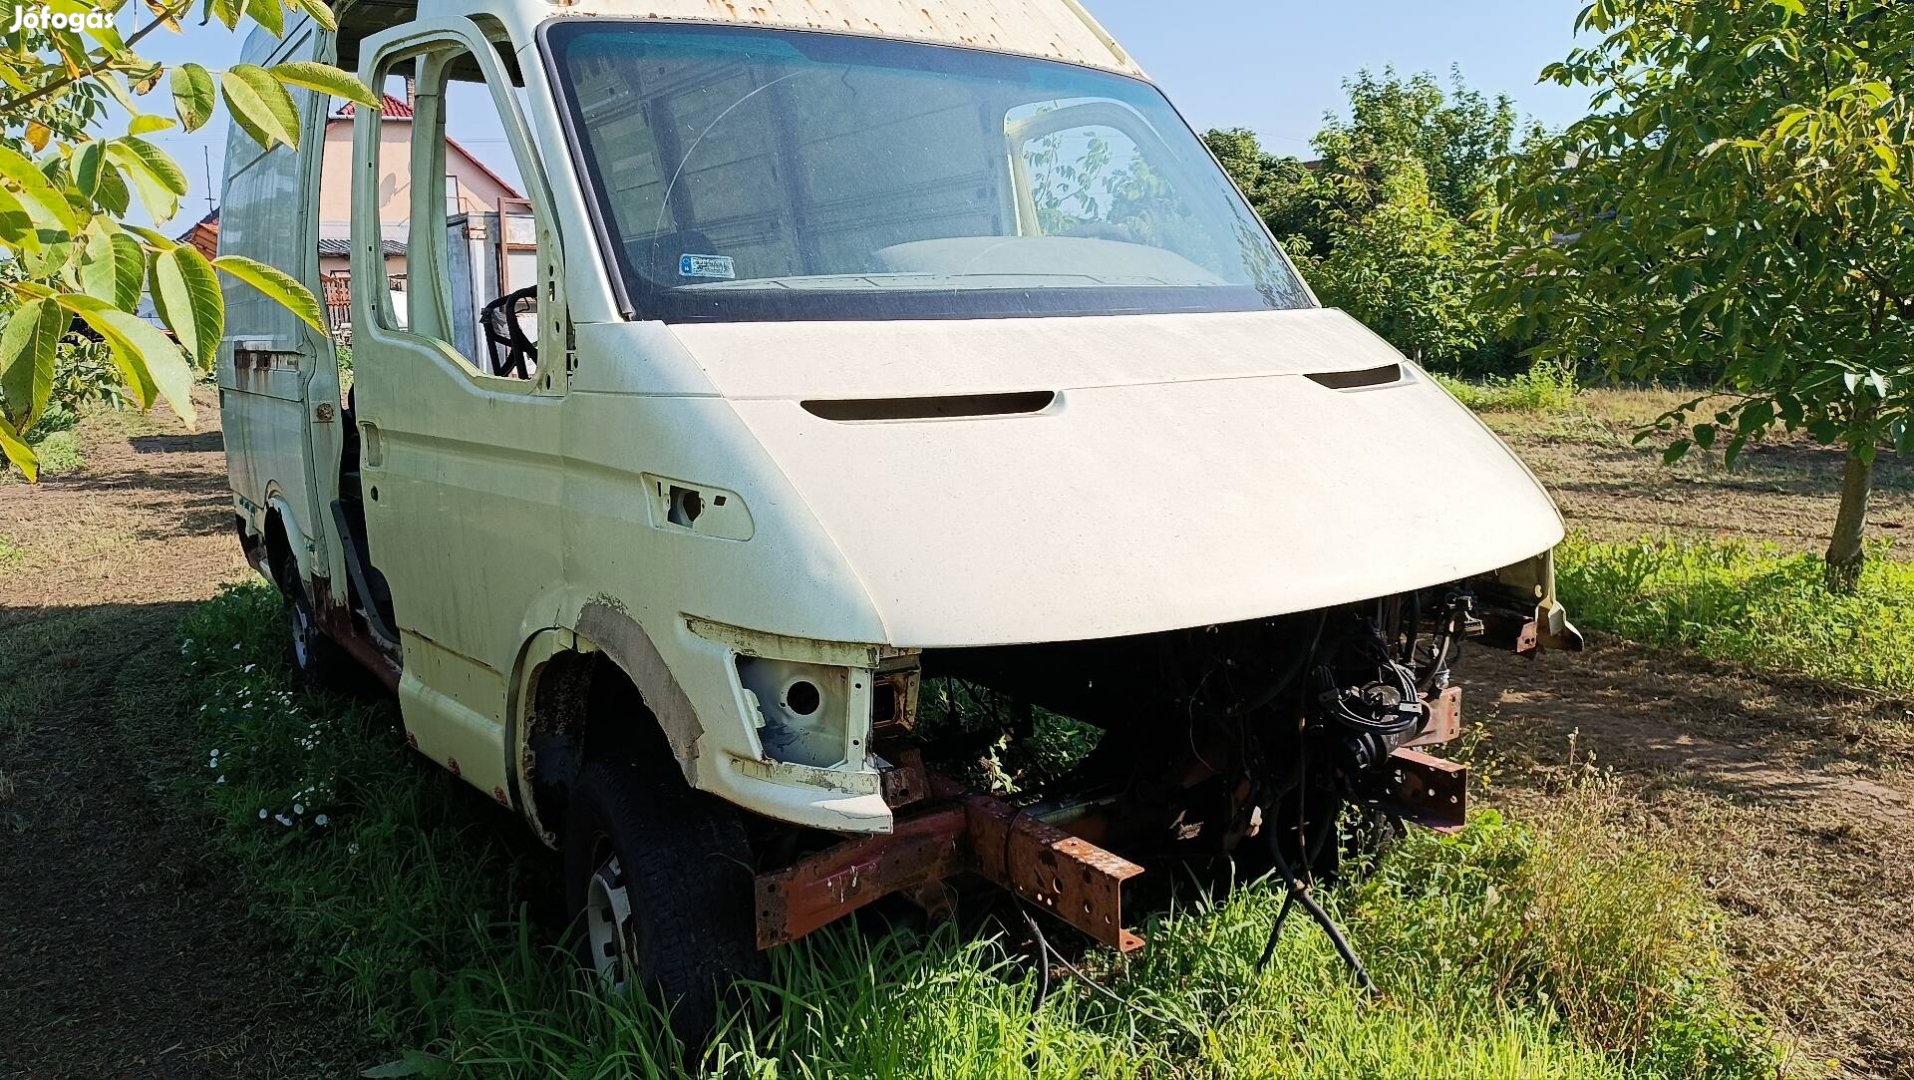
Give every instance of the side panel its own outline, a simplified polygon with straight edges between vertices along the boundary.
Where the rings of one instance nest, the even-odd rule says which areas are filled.
[[[268,502],[283,502],[290,542],[307,576],[328,577],[326,525],[330,469],[314,469],[314,455],[337,451],[331,416],[336,413],[337,373],[329,341],[257,290],[223,277],[227,328],[216,360],[229,473],[238,508],[255,529],[263,529]],[[229,131],[220,222],[220,253],[244,255],[285,271],[317,291],[316,194],[322,139],[306,140],[300,151],[281,146],[266,151],[236,124]],[[297,59],[325,59],[333,46],[330,37],[307,20],[289,29],[282,40],[256,30],[242,51],[245,62],[267,64]],[[323,125],[326,97],[307,91],[294,91],[303,131],[311,133]],[[334,403],[321,426],[314,394]],[[323,426],[318,445],[313,445],[313,427]]]

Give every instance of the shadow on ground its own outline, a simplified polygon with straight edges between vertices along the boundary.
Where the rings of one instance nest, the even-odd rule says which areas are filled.
[[[160,603],[12,612],[0,634],[0,873],[0,1071],[0,1075],[43,1077],[288,1077],[350,1075],[339,1063],[364,1056],[327,1001],[310,999],[264,944],[241,884],[201,857],[207,844],[179,814],[172,787],[205,759],[181,710],[177,624],[192,604]]]

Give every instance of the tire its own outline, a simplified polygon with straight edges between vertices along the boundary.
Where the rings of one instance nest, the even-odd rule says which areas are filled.
[[[309,689],[339,691],[351,687],[349,680],[354,673],[354,662],[317,624],[311,602],[288,557],[275,575],[286,604],[290,637],[289,657],[294,668]]]
[[[721,997],[736,978],[765,978],[769,962],[756,948],[754,877],[748,839],[738,812],[731,806],[688,787],[670,758],[646,768],[626,755],[589,759],[579,772],[570,795],[565,836],[566,888],[582,965],[617,992],[640,986],[670,1011],[672,1029],[694,1051],[710,1033]]]

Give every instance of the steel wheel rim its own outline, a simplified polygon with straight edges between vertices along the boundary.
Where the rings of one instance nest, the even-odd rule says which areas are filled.
[[[585,911],[587,938],[593,969],[603,984],[616,993],[627,989],[632,961],[632,931],[631,906],[618,857],[612,853],[594,871],[588,883]]]
[[[311,617],[300,603],[294,601],[291,606],[292,642],[295,662],[299,668],[304,669],[309,665],[312,629]]]

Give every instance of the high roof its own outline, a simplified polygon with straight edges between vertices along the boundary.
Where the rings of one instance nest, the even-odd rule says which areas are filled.
[[[532,29],[550,18],[609,17],[721,23],[835,32],[963,46],[1040,57],[1138,75],[1142,71],[1125,50],[1090,15],[1079,0],[649,0],[422,0],[333,0],[340,24],[340,58],[349,67],[357,67],[359,41],[366,35],[413,18],[491,17],[507,28],[520,47],[529,42]]]

